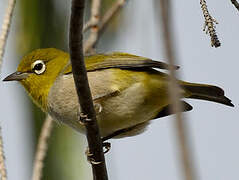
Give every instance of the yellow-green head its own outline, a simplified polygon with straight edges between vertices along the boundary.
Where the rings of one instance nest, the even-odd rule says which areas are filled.
[[[39,49],[35,50],[23,57],[18,67],[16,72],[10,75],[3,80],[6,81],[13,81],[15,80],[20,82],[25,88],[36,104],[38,104],[45,112],[46,110],[48,93],[56,78],[59,74],[69,62],[69,55],[63,51],[52,48],[45,49]]]

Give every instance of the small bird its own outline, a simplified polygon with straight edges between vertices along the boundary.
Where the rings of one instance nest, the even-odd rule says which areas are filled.
[[[169,69],[169,65],[165,63],[152,60],[148,58],[138,56],[125,53],[116,52],[109,54],[97,54],[84,57],[93,100],[96,109],[97,119],[101,135],[103,139],[127,137],[139,134],[144,131],[151,120],[172,114],[168,88],[169,88],[169,75],[165,73],[158,71],[158,69]],[[17,69],[17,71],[5,78],[3,81],[19,81],[24,87],[35,103],[45,112],[49,113],[54,119],[67,125],[80,132],[85,132],[84,126],[78,122],[79,105],[73,77],[69,54],[60,50],[52,48],[40,49],[35,50],[23,57]],[[178,81],[180,88],[180,97],[206,100],[215,102],[230,106],[234,106],[228,98],[224,96],[224,91],[219,87],[210,85],[191,83],[179,80]],[[192,110],[192,106],[180,99],[182,106],[182,111],[188,111]],[[173,66],[176,70],[179,67]]]

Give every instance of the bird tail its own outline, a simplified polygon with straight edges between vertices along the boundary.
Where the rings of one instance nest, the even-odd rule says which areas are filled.
[[[186,82],[182,82],[181,87],[183,87],[184,90],[186,90],[186,98],[200,99],[205,100],[211,101],[234,107],[234,106],[231,102],[231,100],[224,95],[224,90],[219,87],[210,85],[202,84],[190,83]]]

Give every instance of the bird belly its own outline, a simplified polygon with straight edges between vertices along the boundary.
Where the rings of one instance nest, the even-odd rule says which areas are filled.
[[[96,111],[98,123],[100,130],[102,138],[103,137],[107,136],[119,130],[128,128],[147,121],[151,120],[157,113],[158,108],[151,106],[145,106],[142,98],[140,98],[140,94],[135,93],[135,89],[138,85],[134,86],[136,87],[132,87],[124,93],[124,92],[120,95],[116,97],[109,98],[103,101],[104,102],[99,101],[95,102],[100,105],[101,112]],[[65,99],[59,98],[56,94],[52,94],[50,99],[52,99],[49,104],[49,114],[55,119],[61,122],[70,126],[80,132],[85,134],[85,129],[83,125],[79,123],[77,116],[79,111],[78,108],[78,104],[77,100],[76,93],[69,95],[61,96]]]
[[[153,101],[146,96],[149,92],[144,88],[144,84],[140,82],[136,82],[116,95],[111,97],[101,98],[94,101],[94,104],[97,105],[96,111],[98,124],[100,129],[101,136],[104,137],[109,135],[119,130],[126,129],[133,126],[144,123],[145,125],[149,124],[144,122],[146,122],[154,118],[161,108],[160,103],[155,103],[158,101]],[[51,89],[48,98],[48,111],[51,116],[55,119],[68,125],[80,132],[85,132],[84,126],[78,122],[78,115],[80,111],[77,98],[78,99],[75,88],[74,83],[72,76],[67,76],[58,78]],[[92,92],[93,98],[100,94],[107,94],[109,88],[112,84],[112,82],[105,81],[105,78],[104,79],[104,86],[102,86],[102,81],[100,86],[97,80],[94,79],[94,84],[90,83],[91,88]],[[108,73],[106,76],[107,71],[105,69],[101,75],[98,71],[97,76],[99,79],[99,81],[105,77],[110,77]],[[129,133],[129,137],[130,136],[138,134],[138,130],[134,133]],[[91,80],[91,75],[88,75],[89,80]],[[141,132],[145,127],[141,126]],[[161,97],[153,97],[157,99]],[[150,93],[150,97],[152,96]],[[101,110],[99,111],[97,109]]]
[[[108,98],[102,102],[98,102],[102,105],[102,111],[97,115],[98,123],[100,127],[102,135],[105,136],[111,134],[116,131],[129,128],[148,121],[154,118],[159,110],[158,104],[149,104],[145,101],[144,94],[143,90],[140,83],[137,83],[132,86],[121,92],[121,94],[115,97]]]

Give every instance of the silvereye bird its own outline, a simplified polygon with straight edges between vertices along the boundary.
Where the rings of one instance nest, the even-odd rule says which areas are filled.
[[[169,76],[165,73],[158,71],[158,69],[168,69],[169,65],[151,59],[129,54],[116,52],[109,54],[98,54],[84,57],[93,100],[95,105],[99,127],[102,138],[133,136],[143,132],[151,120],[172,114],[170,110],[171,106],[169,98]],[[77,116],[79,112],[77,95],[73,79],[72,70],[69,58],[69,54],[60,50],[51,48],[45,49],[37,49],[23,57],[18,67],[16,72],[5,78],[4,81],[19,81],[24,87],[35,103],[44,111],[50,114],[56,120],[62,122],[80,132],[84,132],[84,126],[78,122]],[[224,91],[219,87],[210,85],[191,83],[179,80],[178,81],[180,88],[180,94],[182,98],[189,98],[206,100],[232,106],[231,100],[224,96]],[[183,111],[190,111],[193,107],[181,99]]]

